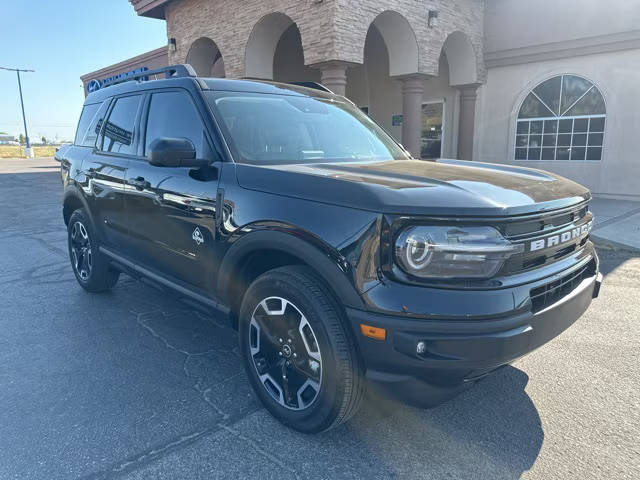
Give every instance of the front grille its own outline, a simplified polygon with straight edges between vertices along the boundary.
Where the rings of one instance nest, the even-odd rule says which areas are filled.
[[[579,220],[587,214],[588,210],[588,206],[584,205],[567,212],[562,212],[554,214],[547,214],[538,219],[521,221],[511,223],[505,226],[503,233],[506,237],[516,240],[517,239],[543,233],[549,229],[560,228],[571,223]]]
[[[505,238],[514,243],[522,243],[525,247],[525,251],[510,258],[503,267],[502,274],[507,275],[528,271],[550,264],[581,250],[589,239],[583,234],[567,242],[560,242],[534,251],[530,249],[531,242],[538,239],[543,239],[583,225],[591,221],[593,217],[585,204],[570,210],[543,215],[534,219],[508,222],[501,229]]]
[[[592,261],[575,271],[559,279],[535,288],[530,291],[530,296],[532,304],[532,311],[535,313],[540,311],[555,303],[567,295],[581,284],[583,280],[592,276],[595,274],[595,261]]]

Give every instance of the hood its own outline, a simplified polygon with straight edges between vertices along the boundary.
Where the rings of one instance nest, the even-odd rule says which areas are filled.
[[[496,216],[517,215],[561,208],[577,204],[590,198],[590,192],[583,186],[554,174],[529,168],[454,160],[440,160],[436,162],[415,160],[399,160],[373,163],[328,163],[260,166],[237,164],[238,183],[245,188],[286,196],[389,214],[479,216]]]

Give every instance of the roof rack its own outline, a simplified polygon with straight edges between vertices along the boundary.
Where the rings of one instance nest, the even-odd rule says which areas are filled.
[[[126,74],[122,77],[104,83],[103,88],[131,81],[148,81],[150,76],[160,75],[164,74],[165,78],[198,77],[192,66],[188,64],[176,64],[153,70],[147,70],[136,73]]]

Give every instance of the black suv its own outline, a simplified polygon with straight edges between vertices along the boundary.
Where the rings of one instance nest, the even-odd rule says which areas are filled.
[[[265,407],[283,423],[305,432],[320,432],[344,422],[356,412],[367,384],[420,406],[433,406],[459,393],[486,375],[541,346],[574,323],[598,294],[601,280],[596,252],[588,237],[593,222],[587,189],[562,177],[532,169],[453,160],[417,161],[350,101],[315,84],[306,86],[260,81],[198,78],[187,64],[143,74],[166,76],[153,81],[136,74],[90,94],[85,101],[74,145],[58,153],[64,186],[63,212],[73,270],[82,288],[95,293],[114,287],[121,271],[155,283],[194,305],[224,311],[239,330],[240,351],[252,386]]]

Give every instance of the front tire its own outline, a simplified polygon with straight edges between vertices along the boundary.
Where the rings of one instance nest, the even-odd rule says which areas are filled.
[[[356,349],[354,340],[333,297],[320,279],[308,267],[290,266],[272,270],[258,277],[250,286],[243,299],[239,320],[240,346],[246,371],[255,392],[268,411],[285,425],[305,433],[316,433],[336,427],[353,416],[360,406],[365,389],[362,363]]]
[[[117,283],[120,274],[110,266],[108,258],[99,251],[98,244],[89,217],[84,209],[77,209],[71,216],[68,223],[68,249],[73,271],[78,282],[85,290],[94,293],[108,291]]]

